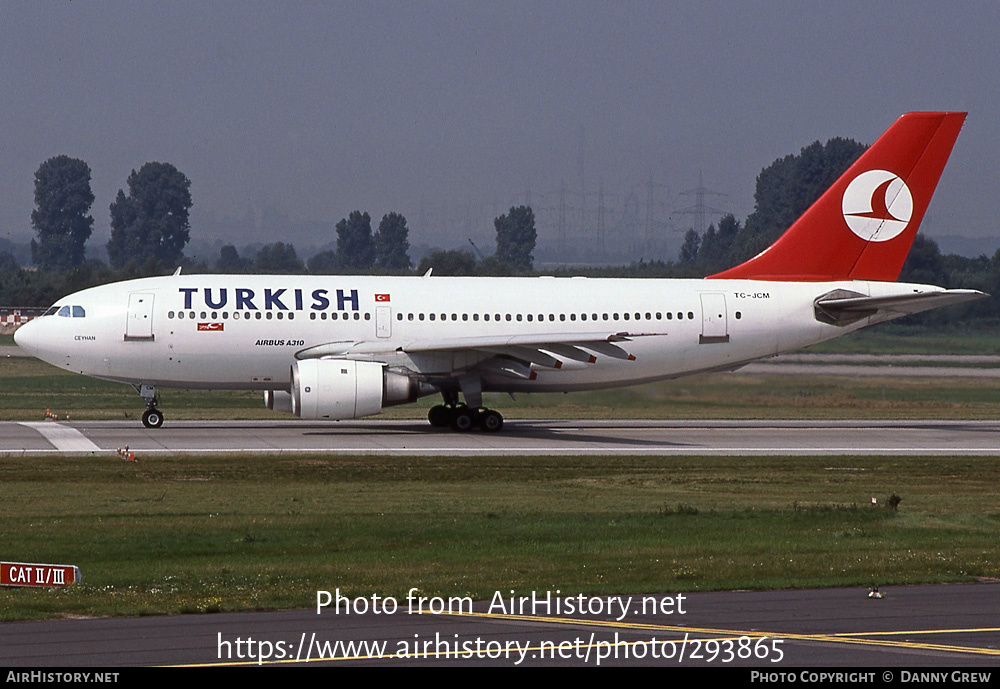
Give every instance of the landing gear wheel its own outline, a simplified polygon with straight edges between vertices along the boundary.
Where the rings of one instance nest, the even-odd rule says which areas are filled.
[[[145,427],[150,428],[158,428],[162,426],[164,418],[162,414],[158,409],[150,408],[143,412],[142,421]]]
[[[480,427],[487,432],[497,432],[501,430],[503,426],[503,418],[501,414],[494,410],[487,410],[481,414],[479,421]]]
[[[452,410],[448,407],[444,405],[435,405],[428,411],[428,420],[433,427],[438,428],[446,427],[450,425],[452,418]]]
[[[461,407],[455,410],[454,415],[451,421],[451,425],[452,429],[461,432],[468,432],[475,426],[476,421],[471,410],[466,407]]]

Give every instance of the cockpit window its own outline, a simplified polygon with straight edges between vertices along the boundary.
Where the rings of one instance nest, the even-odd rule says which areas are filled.
[[[85,311],[82,306],[74,305],[72,308],[72,314],[74,318],[81,318],[86,316]]]
[[[62,306],[59,310],[57,315],[61,317],[70,317],[71,313],[70,306]]]
[[[57,312],[58,308],[57,306],[51,306],[46,312],[41,315],[46,316],[54,315]]]

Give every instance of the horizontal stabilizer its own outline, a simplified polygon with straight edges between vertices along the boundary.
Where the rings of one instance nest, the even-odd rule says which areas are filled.
[[[922,312],[934,308],[976,300],[989,295],[977,290],[961,289],[908,293],[884,296],[869,297],[844,290],[837,290],[817,298],[815,302],[816,318],[820,321],[836,325],[844,325],[855,322],[866,317],[874,317],[874,322],[879,322],[893,318]]]

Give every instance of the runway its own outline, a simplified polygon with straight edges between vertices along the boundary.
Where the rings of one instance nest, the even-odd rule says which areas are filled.
[[[39,455],[104,455],[126,445],[138,455],[201,454],[242,452],[298,455],[310,453],[397,456],[427,455],[446,456],[550,455],[741,456],[870,455],[897,456],[941,455],[1000,456],[1000,421],[928,420],[853,421],[848,420],[786,421],[654,420],[575,421],[555,420],[508,421],[501,433],[457,432],[433,429],[424,421],[367,420],[326,423],[290,421],[168,421],[160,429],[147,429],[137,422],[0,422],[0,456]]]
[[[1000,584],[977,584],[884,588],[885,599],[870,600],[865,589],[832,589],[671,594],[581,598],[585,611],[565,614],[566,598],[558,606],[541,591],[511,614],[502,614],[495,601],[480,601],[465,610],[456,602],[450,614],[412,614],[406,598],[399,599],[394,613],[350,612],[348,607],[264,613],[230,613],[125,619],[80,619],[0,624],[0,666],[202,666],[311,663],[378,666],[445,665],[675,666],[756,667],[773,673],[802,667],[880,668],[871,681],[885,681],[884,668],[1000,667],[996,614],[983,600],[995,600]],[[901,670],[895,670],[892,678],[903,679]]]

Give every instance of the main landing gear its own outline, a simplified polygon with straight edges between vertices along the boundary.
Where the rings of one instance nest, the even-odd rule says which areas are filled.
[[[454,431],[467,432],[477,428],[489,432],[496,432],[501,430],[503,426],[503,417],[499,412],[485,408],[471,408],[464,404],[452,405],[440,404],[431,408],[428,413],[428,419],[432,426],[439,428],[450,426]]]
[[[431,408],[428,413],[428,419],[432,426],[439,428],[450,426],[454,431],[467,432],[475,428],[488,432],[499,432],[503,426],[503,418],[500,413],[482,406],[481,382],[476,376],[465,376],[458,381],[468,404],[459,404],[457,390],[442,390],[444,403]]]
[[[157,409],[158,401],[158,397],[155,387],[149,385],[144,384],[135,388],[146,403],[147,408],[142,417],[143,425],[147,428],[158,428],[162,426],[164,418],[162,413]]]

